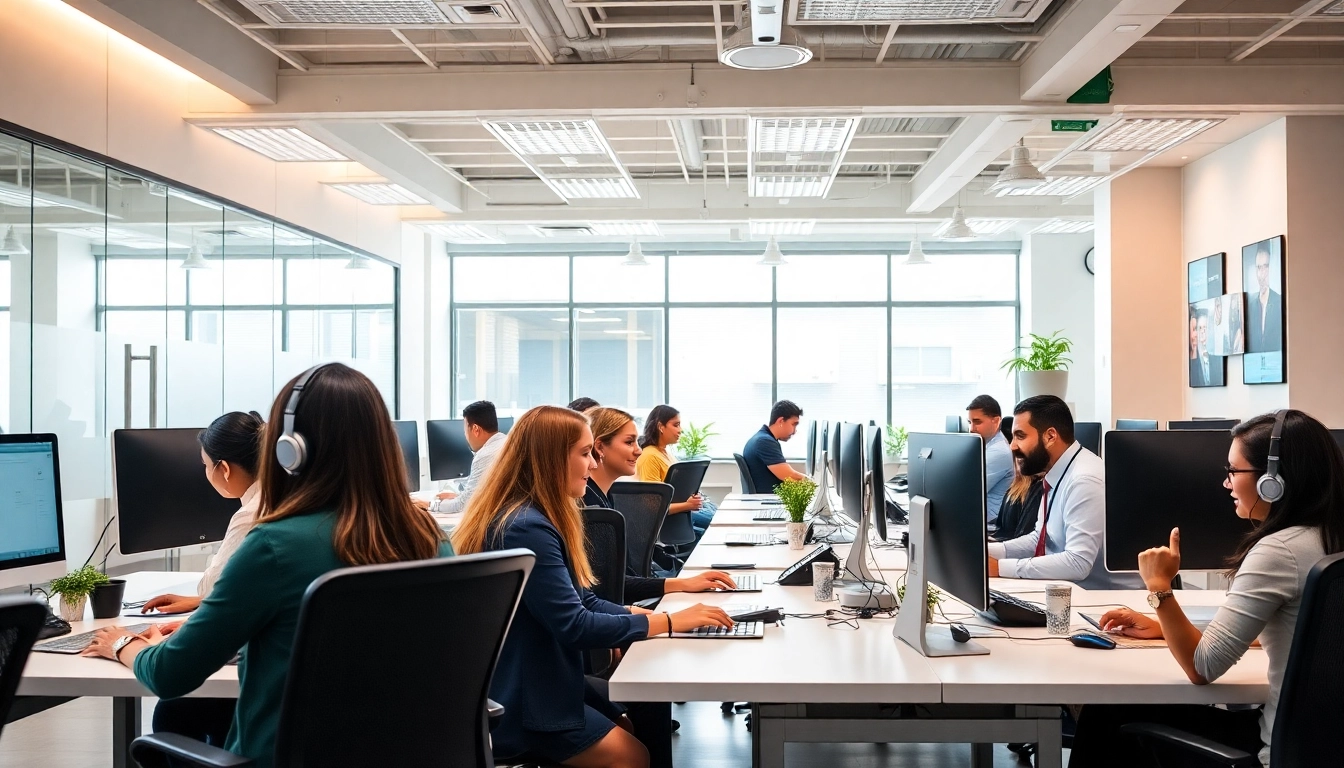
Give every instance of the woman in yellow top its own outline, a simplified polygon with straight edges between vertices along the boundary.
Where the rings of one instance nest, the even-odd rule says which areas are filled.
[[[664,403],[653,408],[645,421],[639,444],[642,452],[636,462],[636,478],[641,481],[656,482],[665,482],[672,462],[668,449],[679,441],[681,433],[681,422],[678,410]],[[692,525],[698,539],[709,526],[716,509],[712,502],[705,499],[699,492],[686,501],[672,504],[669,508],[669,514],[690,513]]]

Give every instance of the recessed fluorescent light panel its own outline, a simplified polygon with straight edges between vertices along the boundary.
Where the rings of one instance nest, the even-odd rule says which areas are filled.
[[[443,223],[426,223],[415,225],[422,229],[438,236],[449,242],[460,244],[502,244],[504,240],[488,234],[473,224]]]
[[[797,15],[799,21],[816,23],[853,21],[884,22],[964,23],[969,22],[1016,22],[1033,21],[1049,3],[1049,0],[796,0],[798,4]]]
[[[1073,234],[1090,232],[1094,230],[1094,222],[1090,220],[1051,219],[1031,230],[1031,234]]]
[[[858,125],[858,118],[751,118],[748,134],[748,167],[750,195],[756,197],[826,197]]]
[[[210,130],[243,146],[276,161],[283,162],[314,162],[347,161],[349,158],[298,129],[291,127],[259,128],[239,128],[215,127]]]
[[[1179,144],[1224,121],[1220,118],[1197,119],[1187,118],[1124,118],[1096,131],[1094,135],[1089,135],[1079,147],[1077,151],[1104,152],[1159,152]]]
[[[429,203],[424,198],[397,184],[388,182],[326,182],[327,185],[372,205],[423,205]]]
[[[782,220],[753,220],[749,222],[751,236],[804,236],[812,234],[816,220]]]
[[[483,126],[502,143],[559,196],[566,200],[579,199],[623,199],[640,197],[632,179],[620,162],[595,120],[556,120],[552,121],[484,121]]]
[[[1018,219],[1002,219],[968,218],[967,222],[973,232],[979,236],[988,236],[1001,234],[1013,228],[1017,223]],[[951,224],[951,219],[943,223],[935,232],[935,238],[942,237]]]
[[[662,233],[657,223],[650,221],[609,221],[605,222],[594,222],[589,225],[593,233],[599,236],[650,237],[661,237]]]
[[[247,6],[280,25],[291,24],[331,24],[397,26],[418,25],[443,25],[451,22],[433,0],[242,0]]]
[[[996,196],[1062,196],[1067,197],[1076,195],[1090,190],[1107,179],[1107,175],[1073,175],[1053,176],[1047,174],[1047,180],[1045,184],[1029,188],[1007,188],[999,190]]]

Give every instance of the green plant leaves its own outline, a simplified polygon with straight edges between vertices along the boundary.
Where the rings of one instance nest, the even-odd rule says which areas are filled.
[[[1073,343],[1062,335],[1061,329],[1047,337],[1032,333],[1027,335],[1031,341],[1030,346],[1018,346],[1014,352],[1014,357],[1004,363],[1001,367],[1014,372],[1067,370],[1073,361],[1067,355],[1072,351]],[[1027,354],[1023,355],[1025,349]]]
[[[789,515],[791,522],[799,523],[804,521],[804,515],[814,496],[818,485],[812,479],[797,479],[785,480],[775,487],[775,491]]]
[[[98,571],[93,565],[86,565],[80,569],[53,580],[51,584],[51,591],[73,600],[89,594],[97,587],[110,581],[109,577]]]
[[[688,422],[683,430],[676,446],[677,452],[682,459],[693,459],[708,455],[708,439],[719,434],[710,430],[714,425],[713,421],[698,428],[692,423]]]

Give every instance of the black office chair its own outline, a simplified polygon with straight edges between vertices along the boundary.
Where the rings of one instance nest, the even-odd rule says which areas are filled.
[[[673,491],[672,486],[665,483],[641,482],[614,482],[608,493],[613,505],[624,517],[626,538],[626,571],[636,576],[651,577],[654,552],[670,505]]]
[[[624,517],[616,510],[597,507],[589,507],[582,510],[586,547],[590,565],[597,581],[592,588],[593,593],[604,600],[620,605],[625,604],[624,583],[626,572],[626,541]],[[595,649],[588,652],[589,673],[601,676],[611,669],[611,652],[606,649]]]
[[[671,466],[664,481],[673,487],[671,503],[683,503],[699,492],[710,464],[708,459],[679,461]],[[693,543],[696,538],[689,513],[670,515],[664,523],[659,539],[660,543],[667,547],[677,547]]]
[[[1277,768],[1306,768],[1310,766],[1339,765],[1344,746],[1339,727],[1344,720],[1344,663],[1344,634],[1338,630],[1344,623],[1344,553],[1320,559],[1308,575],[1278,702],[1271,742],[1271,764]],[[1139,740],[1152,765],[1189,765],[1193,759],[1228,768],[1260,768],[1259,757],[1168,726],[1146,723],[1124,725],[1120,731]]]
[[[38,601],[29,597],[0,598],[0,731],[6,723],[26,661],[42,627],[48,610]]]
[[[754,484],[745,459],[741,454],[735,453],[733,455],[739,471],[743,494],[754,494],[759,493]]]
[[[343,765],[439,765],[493,767],[487,717],[502,715],[502,708],[486,698],[499,653],[535,558],[527,549],[499,552],[335,570],[315,580],[303,597],[281,709],[275,756],[276,766]],[[357,653],[350,647],[350,621],[375,605],[390,616],[411,617],[415,624],[412,637],[451,650],[452,660],[439,663],[422,653],[367,647]],[[140,765],[163,754],[188,764],[236,768],[253,765],[252,761],[177,734],[157,734],[133,740],[130,754]]]
[[[1014,417],[1011,415],[1006,415],[1001,418],[1000,431],[1004,438],[1011,443],[1013,439],[1012,433],[1013,431],[1013,423]]]

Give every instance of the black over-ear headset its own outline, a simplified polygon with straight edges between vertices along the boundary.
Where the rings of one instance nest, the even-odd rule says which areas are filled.
[[[275,452],[278,464],[290,475],[299,475],[308,459],[308,450],[304,436],[295,431],[295,415],[305,389],[314,375],[328,364],[320,364],[310,368],[301,374],[294,384],[283,414],[283,433],[276,441]]]
[[[1279,472],[1281,437],[1287,414],[1287,409],[1282,409],[1277,412],[1270,440],[1265,474],[1258,479],[1256,486],[1257,493],[1260,499],[1271,504],[1282,499],[1286,490],[1285,483]]]

